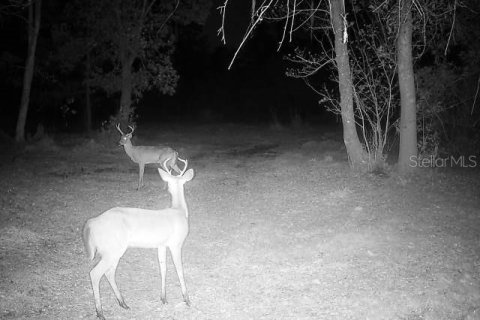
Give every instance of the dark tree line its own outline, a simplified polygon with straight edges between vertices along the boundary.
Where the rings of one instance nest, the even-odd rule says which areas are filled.
[[[2,17],[10,21],[17,19],[25,22],[28,43],[24,69],[21,99],[16,125],[15,138],[16,142],[25,142],[25,128],[30,102],[32,83],[37,84],[37,102],[42,100],[39,96],[49,96],[43,99],[59,106],[64,114],[73,111],[68,107],[74,100],[82,100],[84,105],[84,127],[87,132],[92,130],[92,98],[97,94],[116,98],[118,105],[110,122],[135,122],[135,105],[146,91],[155,90],[165,94],[174,94],[179,76],[171,60],[176,48],[179,29],[192,24],[204,24],[211,5],[210,0],[196,0],[185,3],[180,1],[138,0],[117,0],[95,1],[89,0],[53,1],[42,7],[42,0],[11,0],[1,8]],[[37,45],[42,52],[40,60],[36,54]]]

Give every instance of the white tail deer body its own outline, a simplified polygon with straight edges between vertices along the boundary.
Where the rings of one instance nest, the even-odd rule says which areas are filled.
[[[162,303],[166,303],[166,256],[167,248],[169,249],[176,269],[185,303],[190,306],[189,299],[183,273],[182,254],[182,248],[189,231],[188,218],[188,210],[184,195],[184,184],[192,179],[194,174],[192,168],[185,172],[188,163],[185,159],[185,167],[177,177],[168,172],[158,169],[162,179],[168,183],[168,189],[172,198],[171,208],[160,210],[150,210],[135,208],[116,207],[109,210],[96,217],[89,219],[86,223],[83,230],[83,238],[88,257],[92,260],[97,256],[101,258],[89,273],[94,294],[97,317],[104,320],[100,297],[99,286],[101,278],[105,275],[113,290],[119,305],[126,309],[129,309],[116,284],[115,277],[116,269],[120,259],[128,248],[157,248],[162,281],[161,296]]]
[[[150,164],[155,163],[160,164],[164,164],[166,170],[172,169],[179,174],[180,170],[177,165],[176,162],[178,158],[178,153],[170,147],[166,146],[134,146],[131,141],[132,135],[134,131],[134,127],[130,126],[131,132],[126,134],[121,131],[119,123],[115,128],[122,134],[119,144],[123,146],[125,151],[132,161],[139,165],[139,180],[137,189],[140,189],[143,185],[143,177],[145,164]]]

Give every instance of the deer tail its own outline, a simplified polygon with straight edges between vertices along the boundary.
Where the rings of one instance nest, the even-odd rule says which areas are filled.
[[[95,252],[96,250],[91,237],[89,224],[88,220],[83,229],[83,239],[84,245],[87,255],[87,257],[91,260],[93,260],[95,256]]]

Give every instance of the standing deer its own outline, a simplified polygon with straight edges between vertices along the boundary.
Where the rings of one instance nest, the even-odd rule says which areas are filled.
[[[125,151],[132,161],[139,165],[139,178],[137,190],[139,190],[143,185],[143,177],[145,164],[157,163],[160,164],[163,162],[166,170],[172,169],[177,173],[181,173],[176,163],[178,157],[178,153],[170,147],[164,146],[134,146],[131,141],[132,135],[134,131],[134,127],[130,126],[131,132],[126,134],[124,134],[120,128],[120,124],[117,124],[116,128],[122,134],[119,144],[123,146]]]
[[[98,318],[105,319],[103,314],[99,289],[100,280],[104,274],[112,288],[118,302],[122,308],[129,309],[116,284],[115,277],[116,269],[120,259],[128,248],[132,247],[143,248],[158,248],[158,258],[161,275],[161,301],[166,304],[166,253],[169,248],[180,283],[184,301],[190,307],[190,302],[185,283],[182,262],[182,247],[189,231],[188,218],[188,210],[184,194],[184,184],[192,179],[194,175],[193,168],[186,171],[188,160],[181,160],[186,164],[178,176],[172,175],[170,170],[165,171],[159,168],[158,171],[161,177],[168,185],[168,190],[171,195],[171,207],[163,210],[150,210],[135,208],[115,207],[87,221],[83,229],[83,239],[88,257],[92,261],[96,256],[101,258],[90,272],[90,276],[95,302],[96,313]]]

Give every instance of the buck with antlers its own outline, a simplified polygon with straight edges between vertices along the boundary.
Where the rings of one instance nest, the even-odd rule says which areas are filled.
[[[138,191],[143,185],[143,177],[145,164],[150,164],[155,163],[160,164],[164,163],[164,169],[168,170],[172,169],[177,173],[181,173],[176,163],[179,154],[172,148],[165,146],[134,146],[131,141],[132,135],[135,127],[129,126],[131,132],[124,134],[120,128],[120,124],[117,124],[116,128],[122,134],[119,144],[123,146],[125,151],[132,161],[139,165],[139,172]]]
[[[188,210],[184,194],[184,184],[192,179],[195,172],[191,169],[185,172],[188,164],[187,160],[181,160],[186,164],[178,176],[172,175],[170,170],[165,171],[159,168],[158,171],[161,177],[168,185],[168,190],[171,195],[171,207],[163,210],[149,210],[137,208],[126,208],[118,207],[110,209],[98,216],[87,220],[83,230],[83,239],[88,256],[92,261],[97,255],[100,259],[90,272],[90,276],[95,302],[97,317],[104,320],[99,289],[100,280],[105,275],[112,288],[118,302],[122,308],[129,309],[116,284],[115,277],[116,269],[120,259],[128,248],[132,247],[143,248],[157,248],[162,281],[161,288],[161,301],[166,304],[166,252],[169,248],[181,286],[184,301],[188,306],[190,303],[184,278],[182,259],[182,248],[189,231],[188,218]]]

